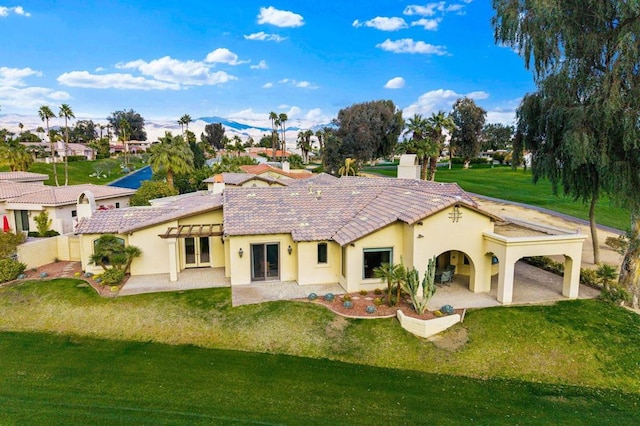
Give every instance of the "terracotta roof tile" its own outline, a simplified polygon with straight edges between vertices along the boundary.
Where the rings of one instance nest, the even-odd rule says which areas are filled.
[[[125,188],[88,184],[80,184],[82,185],[59,186],[60,187],[39,185],[39,190],[35,191],[29,191],[11,198],[7,199],[7,202],[25,204],[37,204],[49,206],[65,205],[75,203],[79,195],[83,192],[90,190],[94,195],[96,200],[100,200],[112,198],[120,196],[128,196],[133,194],[136,190]]]
[[[43,181],[48,180],[49,176],[45,174],[35,173],[20,171],[14,172],[0,172],[0,181],[26,182]]]

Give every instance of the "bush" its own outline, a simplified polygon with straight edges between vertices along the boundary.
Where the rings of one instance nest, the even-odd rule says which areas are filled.
[[[632,298],[630,294],[623,288],[617,283],[612,283],[602,289],[600,296],[601,299],[608,302],[616,304],[620,304],[624,302],[631,302]]]
[[[600,288],[601,286],[597,274],[596,270],[583,268],[580,272],[580,283],[587,285],[591,287]]]
[[[382,293],[382,290],[380,288],[376,288],[374,291],[374,294],[379,295],[383,294]]]
[[[369,293],[368,292],[367,290],[360,290],[359,293],[360,295],[365,296]]]
[[[26,267],[25,264],[12,259],[0,259],[0,283],[14,280],[25,271]]]
[[[102,275],[102,283],[109,286],[118,285],[123,281],[125,275],[124,271],[116,268],[112,268],[105,271]]]
[[[52,237],[60,235],[60,233],[54,230],[47,230],[44,236],[47,237]]]
[[[374,305],[379,306],[383,304],[384,300],[384,299],[380,297],[375,297],[373,301]]]
[[[351,301],[352,297],[350,296],[352,295],[346,294],[345,295],[344,294],[342,298],[343,300],[344,301]]]

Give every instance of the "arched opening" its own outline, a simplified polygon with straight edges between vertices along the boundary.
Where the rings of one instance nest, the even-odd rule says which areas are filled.
[[[461,251],[455,250],[451,250],[440,253],[436,257],[436,284],[441,286],[446,285],[450,286],[453,284],[469,289],[475,278],[476,268],[473,259],[467,254]]]

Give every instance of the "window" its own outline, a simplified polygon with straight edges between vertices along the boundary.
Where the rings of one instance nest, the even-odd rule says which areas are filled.
[[[381,266],[384,263],[392,263],[393,255],[393,248],[377,248],[375,249],[364,249],[363,254],[363,278],[375,278],[374,273],[374,269]]]
[[[323,243],[318,243],[317,248],[317,263],[320,264],[324,264],[328,263],[328,247],[326,242],[321,242]]]
[[[120,208],[120,203],[118,202],[115,203],[115,208]]]
[[[73,218],[77,217],[77,210],[72,210],[71,213],[71,217]]]
[[[346,273],[347,265],[346,267],[347,254],[346,250],[347,250],[346,246],[341,248],[341,272],[342,276],[346,278]]]
[[[16,227],[16,232],[22,232],[20,231],[29,232],[29,215],[27,210],[14,210]]]

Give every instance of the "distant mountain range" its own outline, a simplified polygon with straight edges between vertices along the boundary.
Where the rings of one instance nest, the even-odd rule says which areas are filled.
[[[220,123],[225,127],[225,135],[230,138],[237,135],[244,140],[251,136],[257,143],[263,135],[271,133],[272,129],[269,120],[247,120],[247,122],[241,122],[216,116],[210,117],[199,117],[189,124],[189,130],[193,131],[198,138],[207,124]],[[5,128],[16,133],[20,131],[19,124],[22,123],[24,131],[28,130],[35,133],[37,127],[44,127],[44,124],[37,115],[0,114],[0,128]],[[147,133],[147,139],[153,141],[162,136],[167,132],[171,132],[175,135],[180,133],[181,129],[176,120],[145,119],[145,129]],[[298,132],[309,129],[314,132],[325,127],[329,127],[333,125],[314,122],[307,120],[293,118],[289,121],[290,125],[286,126],[286,136],[287,144],[290,148],[295,146]],[[103,117],[78,117],[77,120],[92,120],[97,123],[107,124],[107,120]],[[50,122],[50,128],[58,128],[63,126],[55,119]]]

